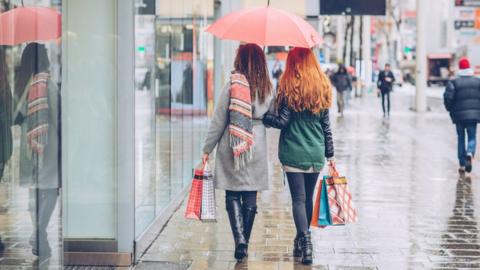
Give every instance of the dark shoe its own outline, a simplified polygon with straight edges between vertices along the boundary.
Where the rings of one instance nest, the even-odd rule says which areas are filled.
[[[235,243],[235,251],[234,256],[240,263],[247,255],[247,242],[245,238],[243,227],[243,215],[241,209],[240,201],[237,199],[226,199],[226,205],[227,211]]]
[[[243,208],[243,218],[244,230],[244,234],[247,245],[246,252],[248,257],[248,246],[255,218],[257,211],[257,207],[252,207],[250,208]]]
[[[470,173],[472,170],[472,156],[471,154],[467,154],[466,160],[466,164],[465,168],[466,172]]]
[[[302,256],[302,252],[300,242],[300,238],[299,234],[297,234],[294,240],[293,247],[293,256],[296,257],[300,257]]]
[[[311,240],[311,236],[310,232],[306,232],[300,233],[300,239],[301,251],[302,255],[301,258],[302,264],[306,265],[310,265],[312,263],[313,259],[313,246]]]

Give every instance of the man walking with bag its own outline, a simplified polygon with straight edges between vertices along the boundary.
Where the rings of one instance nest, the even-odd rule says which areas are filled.
[[[458,157],[460,166],[459,171],[461,174],[472,171],[472,160],[475,155],[476,143],[476,132],[477,124],[480,120],[480,79],[474,77],[473,71],[470,67],[470,63],[467,57],[462,57],[459,62],[459,68],[458,77],[448,83],[444,95],[444,103],[445,107],[450,114],[452,120],[456,127],[458,138]],[[467,135],[467,146],[466,144],[465,132]]]

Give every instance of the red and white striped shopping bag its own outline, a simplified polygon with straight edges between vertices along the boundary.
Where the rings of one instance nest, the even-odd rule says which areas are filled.
[[[195,169],[193,181],[192,182],[188,200],[185,215],[186,218],[200,220],[201,218],[202,193],[203,187],[203,167]]]
[[[334,166],[332,166],[330,172],[331,177],[327,178],[326,181],[328,197],[328,202],[330,210],[331,220],[333,225],[342,225],[348,223],[352,223],[357,222],[358,218],[357,211],[352,200],[352,196],[347,184],[347,178],[344,176],[339,176],[338,172]]]

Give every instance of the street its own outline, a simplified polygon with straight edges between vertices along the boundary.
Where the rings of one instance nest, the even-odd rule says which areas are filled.
[[[314,261],[311,267],[303,266],[292,258],[292,245],[295,229],[292,219],[288,186],[284,186],[281,168],[276,156],[278,132],[270,129],[270,162],[273,173],[270,190],[259,195],[259,212],[254,226],[248,263],[237,264],[233,257],[233,242],[224,205],[224,191],[217,191],[218,223],[205,223],[183,219],[185,203],[177,211],[154,243],[143,257],[136,269],[146,269],[150,266],[160,265],[165,269],[378,269],[480,269],[480,244],[478,240],[479,227],[475,215],[475,204],[480,200],[477,167],[470,178],[459,179],[456,155],[456,137],[453,125],[438,98],[429,98],[431,113],[417,114],[409,110],[410,95],[398,90],[392,95],[393,111],[390,119],[383,119],[379,101],[372,93],[361,99],[352,99],[343,118],[338,118],[333,107],[332,120],[335,143],[335,154],[339,171],[348,177],[355,204],[359,212],[359,223],[345,226],[312,229],[314,245]]]

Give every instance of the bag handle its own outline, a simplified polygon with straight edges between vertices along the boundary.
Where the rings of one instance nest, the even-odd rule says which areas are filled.
[[[333,162],[333,164],[330,164],[329,167],[329,175],[332,177],[339,177],[339,173],[337,169],[336,170],[336,166]]]

